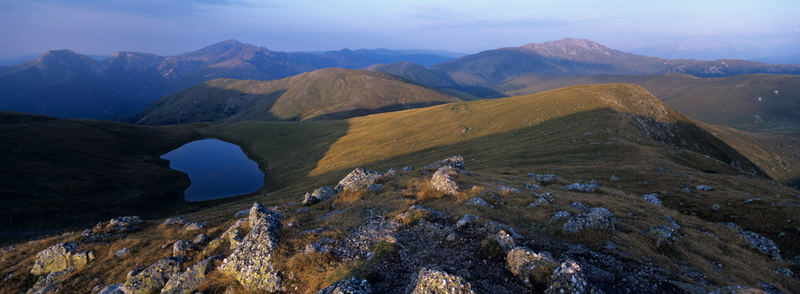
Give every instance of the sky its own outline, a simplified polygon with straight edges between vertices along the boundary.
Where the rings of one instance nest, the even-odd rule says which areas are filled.
[[[109,55],[118,51],[138,51],[166,55],[173,55],[198,49],[223,40],[233,39],[279,51],[309,51],[368,48],[411,49],[439,49],[462,53],[473,53],[490,49],[556,40],[568,37],[589,39],[619,50],[668,58],[692,58],[705,59],[732,58],[753,59],[777,56],[800,56],[800,0],[721,1],[712,0],[630,1],[568,1],[536,0],[512,1],[328,0],[259,1],[247,0],[0,0],[0,58],[8,59],[28,55],[38,55],[50,49],[68,49],[89,55]]]

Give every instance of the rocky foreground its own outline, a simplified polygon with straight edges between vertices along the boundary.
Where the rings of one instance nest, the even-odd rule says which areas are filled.
[[[622,195],[623,199],[651,210],[650,221],[639,231],[632,230],[633,212],[621,216],[618,208],[588,205],[578,201],[568,201],[559,194],[576,192],[578,196],[613,197],[595,181],[564,182],[557,175],[529,173],[523,189],[499,182],[493,192],[468,183],[474,182],[473,175],[465,169],[464,160],[458,156],[445,159],[418,170],[408,167],[383,173],[357,168],[333,187],[322,187],[303,195],[300,202],[267,207],[257,202],[212,226],[180,216],[149,225],[136,216],[118,217],[76,234],[66,234],[34,255],[31,267],[22,268],[23,262],[9,269],[2,279],[2,292],[53,293],[84,292],[77,288],[89,284],[91,293],[342,293],[778,293],[797,286],[797,278],[790,268],[799,266],[800,257],[786,258],[772,240],[732,223],[712,224],[719,233],[707,232],[722,243],[728,234],[748,252],[786,282],[782,286],[760,280],[754,284],[717,284],[710,281],[704,270],[681,260],[684,248],[689,246],[696,220],[683,217],[664,208],[660,198],[667,194]],[[416,199],[449,199],[449,203],[477,213],[456,214],[414,202],[395,212],[382,211],[369,205],[369,195],[385,195],[398,189],[410,190]],[[498,206],[515,206],[510,195],[530,195],[524,208],[538,215],[524,227],[538,227],[540,234],[520,234],[519,225],[493,221],[492,213]],[[644,247],[669,257],[678,266],[648,262],[611,241],[614,236],[634,236],[627,248]],[[192,237],[167,243],[142,246],[134,251],[127,247],[131,234],[143,233]],[[124,277],[103,274],[92,267],[110,269],[131,266]],[[21,252],[26,244],[1,249],[3,262]],[[306,227],[301,222],[316,223],[333,220],[350,223],[337,228],[329,226]],[[711,185],[698,185],[683,189],[707,192],[715,190]],[[403,177],[417,179],[411,187],[398,187]],[[721,271],[728,265],[711,260],[710,270]],[[319,210],[325,213],[311,221],[307,216]],[[138,266],[131,260],[147,260],[156,261]],[[97,255],[100,250],[111,252],[100,261]],[[145,256],[164,251],[170,252],[162,256]],[[611,182],[619,181],[618,176],[612,176]],[[26,289],[12,289],[21,285]]]

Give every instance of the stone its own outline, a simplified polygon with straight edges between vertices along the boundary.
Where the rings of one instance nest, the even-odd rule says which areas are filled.
[[[437,269],[430,269],[422,268],[412,281],[413,289],[410,293],[415,294],[474,294],[475,292],[472,288],[470,283],[464,280],[462,277],[450,274],[444,271]]]
[[[756,198],[751,198],[744,200],[744,203],[750,203],[762,200],[758,197],[754,197]]]
[[[116,251],[114,254],[116,257],[121,258],[125,257],[130,253],[130,249],[128,248],[123,248],[121,249]]]
[[[199,233],[201,234],[196,235],[192,242],[195,245],[199,245],[204,243],[208,241],[209,237],[205,234],[203,233]]]
[[[442,167],[447,166],[458,169],[463,169],[465,168],[464,164],[464,160],[462,156],[456,155],[458,156],[452,156],[435,162],[434,165],[438,165]]]
[[[531,191],[537,191],[541,189],[541,186],[538,184],[529,183],[525,183],[525,189]]]
[[[166,226],[175,225],[183,225],[187,223],[189,221],[183,216],[178,216],[176,217],[171,217],[166,219],[166,220],[161,224]]]
[[[51,272],[46,276],[38,280],[27,293],[31,294],[48,293],[55,293],[59,292],[55,289],[55,284],[65,279],[67,276],[75,271],[72,267],[59,271]]]
[[[668,222],[668,225],[674,230],[680,230],[681,228],[681,226],[670,216],[666,214],[662,215],[662,219],[663,219]]]
[[[714,204],[709,208],[714,211],[719,211],[720,207],[720,205],[718,204]]]
[[[311,193],[307,192],[304,195],[302,202],[303,205],[312,205],[317,203],[318,201],[319,203],[319,199],[313,196],[312,195]]]
[[[211,240],[203,250],[202,254],[204,255],[202,256],[210,256],[219,248],[225,243],[225,240],[220,238],[216,238],[216,239]]]
[[[738,234],[744,239],[752,246],[762,253],[770,256],[774,260],[781,261],[780,249],[775,242],[754,232],[750,231],[742,231]]]
[[[413,171],[414,167],[409,165],[408,166],[404,166],[401,170],[404,172],[408,172]]]
[[[281,228],[282,215],[277,211],[265,209],[261,204],[256,202],[250,210],[249,219],[251,230],[244,238],[240,245],[227,257],[223,261],[219,268],[220,272],[236,279],[247,291],[261,291],[274,292],[282,289],[282,275],[273,267],[273,252],[278,243],[278,235]]]
[[[507,264],[510,271],[524,284],[529,288],[544,288],[554,267],[558,264],[549,254],[543,254],[537,253],[525,247],[515,247],[507,253]]]
[[[701,191],[709,191],[713,190],[713,187],[708,185],[697,185],[695,188],[696,190]]]
[[[336,195],[337,192],[332,188],[324,186],[325,187],[320,187],[314,190],[313,192],[305,194],[304,199],[302,203],[304,205],[311,205],[320,201],[326,200]]]
[[[550,202],[545,199],[546,198],[540,197],[538,198],[528,205],[528,207],[536,207],[548,204],[550,204]]]
[[[86,252],[79,252],[76,244],[71,242],[65,242],[51,246],[36,254],[34,264],[31,270],[31,274],[36,275],[45,275],[51,273],[65,270],[68,268],[81,269],[92,260],[94,259],[94,255],[92,251]]]
[[[563,219],[568,219],[572,216],[571,215],[569,212],[565,211],[559,211],[555,213],[550,219],[551,222]]]
[[[222,259],[222,256],[213,256],[199,262],[185,271],[172,276],[161,291],[161,293],[193,293],[205,279],[210,272],[214,270],[218,261]]]
[[[576,216],[571,218],[562,226],[562,230],[568,232],[573,233],[588,229],[605,230],[614,231],[615,227],[614,225],[615,221],[612,214],[606,208],[600,207],[595,207],[584,213],[579,214]]]
[[[662,204],[658,197],[658,194],[654,193],[649,193],[651,194],[645,194],[642,196],[643,200],[644,200],[653,204],[657,206],[662,206]]]
[[[455,168],[450,166],[444,166],[436,170],[431,179],[430,182],[433,188],[438,191],[446,194],[453,195],[457,195],[460,190],[458,184],[454,181],[453,177],[457,175],[459,171]]]
[[[483,199],[479,197],[473,197],[466,201],[465,204],[475,206],[489,207],[490,206],[488,202],[487,202]]]
[[[191,252],[192,245],[191,243],[185,240],[177,240],[173,245],[173,251],[172,256],[174,257],[181,258],[182,260],[188,257],[190,250]]]
[[[249,213],[249,209],[242,209],[244,210],[237,211],[234,215],[234,217],[239,218],[247,216]]]
[[[121,283],[116,283],[118,284],[113,284],[105,287],[100,290],[97,294],[124,294],[124,293],[121,288],[123,284]]]
[[[528,173],[527,176],[538,182],[540,184],[547,184],[555,182],[559,179],[556,175],[552,174],[544,174]]]
[[[352,171],[346,176],[334,187],[334,191],[338,192],[345,191],[355,191],[365,189],[383,175],[382,173],[375,171],[364,169],[359,167]]]
[[[498,192],[503,193],[521,193],[521,192],[518,188],[504,185],[500,185],[497,189]]]
[[[331,285],[319,291],[318,294],[368,294],[373,293],[372,289],[369,283],[365,280],[359,280],[351,277],[351,278],[338,281]]]
[[[460,228],[471,224],[476,224],[478,217],[474,215],[470,214],[466,214],[458,220],[456,224],[456,228]]]
[[[576,202],[571,203],[571,206],[578,209],[583,212],[586,212],[590,210],[590,209],[580,202],[574,201]]]
[[[244,237],[244,228],[250,226],[250,221],[247,219],[239,219],[226,230],[220,237],[228,241],[232,250],[238,247],[241,243]]]
[[[673,229],[666,225],[659,225],[648,228],[643,234],[653,241],[656,248],[659,248],[663,246],[670,246],[676,242],[676,237],[675,237]]]
[[[514,248],[515,244],[513,237],[510,235],[504,230],[500,230],[492,236],[493,239],[498,242],[498,243],[503,250],[507,252],[513,248]]]
[[[124,216],[120,217],[112,218],[105,227],[105,230],[112,232],[120,233],[131,232],[136,230],[136,226],[142,222],[141,218],[138,216]]]
[[[782,268],[780,268],[776,269],[776,273],[782,275],[789,277],[792,277],[794,274],[792,270],[788,268],[784,267]]]
[[[146,268],[134,274],[129,274],[129,276],[120,288],[124,293],[158,293],[174,275],[180,272],[181,267],[181,263],[180,259],[169,257],[160,260]]]
[[[204,222],[194,222],[187,224],[185,227],[185,231],[190,232],[197,231],[201,231],[206,228],[206,223]]]
[[[569,185],[562,186],[562,188],[566,190],[571,191],[586,193],[596,192],[598,190],[599,186],[596,181],[592,180],[590,181],[585,183],[577,182],[574,183]]]
[[[581,266],[574,261],[567,261],[562,263],[556,268],[551,276],[549,286],[545,293],[595,293],[599,292],[589,287],[589,286],[583,277]]]

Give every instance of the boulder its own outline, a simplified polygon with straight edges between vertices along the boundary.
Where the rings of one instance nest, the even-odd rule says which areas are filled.
[[[303,205],[312,205],[317,203],[318,201],[319,203],[319,199],[313,196],[312,195],[311,193],[307,192],[304,195],[302,202]]]
[[[282,226],[282,217],[279,212],[264,208],[261,204],[256,202],[251,209],[249,215],[249,221],[252,228],[237,248],[227,257],[223,261],[219,268],[222,273],[236,279],[247,291],[261,291],[274,292],[282,289],[282,278],[279,272],[273,267],[273,252],[278,243],[278,234]]]
[[[513,237],[503,230],[499,230],[491,237],[496,241],[497,241],[501,248],[506,252],[507,252],[513,248],[514,248],[515,244]]]
[[[320,201],[326,200],[334,196],[337,192],[333,188],[327,187],[321,187],[316,189],[310,193],[306,193],[302,202],[303,205],[311,205]]]
[[[780,268],[776,269],[776,273],[782,275],[789,277],[792,277],[794,274],[792,270],[788,268],[784,267],[782,268]]]
[[[172,256],[174,257],[181,258],[182,260],[187,258],[192,248],[192,244],[189,242],[185,240],[177,240],[173,245],[173,251]]]
[[[586,212],[590,210],[589,208],[580,202],[579,202],[576,201],[571,203],[571,206],[578,209],[582,212]]]
[[[202,256],[210,256],[219,248],[225,243],[225,239],[217,238],[210,241],[203,250],[202,254],[204,255]]]
[[[223,256],[214,256],[199,262],[185,271],[174,275],[169,280],[161,291],[161,293],[193,293],[205,279],[208,273],[214,270],[219,260],[221,260]]]
[[[453,195],[457,195],[460,189],[456,182],[454,181],[453,177],[457,175],[459,171],[455,168],[450,166],[444,166],[436,170],[431,179],[430,182],[433,188],[438,191],[446,194]]]
[[[194,222],[186,224],[185,229],[185,231],[189,232],[196,231],[201,231],[206,228],[206,223],[204,222]]]
[[[565,211],[559,211],[555,213],[550,219],[551,222],[563,219],[568,219],[572,216],[571,215],[569,212]]]
[[[94,259],[94,253],[90,251],[79,252],[76,244],[71,242],[67,242],[54,245],[45,249],[37,254],[32,268],[31,273],[35,275],[44,275],[55,272],[63,271],[70,267],[78,270],[82,268],[92,260]]]
[[[762,253],[768,255],[773,259],[777,261],[781,261],[780,249],[775,242],[754,232],[750,231],[742,231],[738,234],[744,239],[752,246]]]
[[[318,294],[368,294],[373,293],[372,289],[369,283],[365,280],[360,280],[353,278],[341,280],[319,291]]]
[[[176,274],[180,272],[181,267],[181,263],[180,259],[169,257],[160,260],[146,268],[138,272],[129,275],[127,279],[120,288],[125,294],[140,293],[159,293],[169,280]]]
[[[465,204],[475,206],[489,207],[490,206],[488,202],[486,202],[483,198],[477,197],[473,197],[466,201]]]
[[[606,208],[600,207],[595,207],[584,213],[579,214],[576,216],[571,218],[562,226],[562,230],[567,232],[572,233],[588,229],[607,230],[612,231],[616,230],[614,225],[615,221],[612,214]]]
[[[516,247],[508,252],[507,257],[508,269],[524,284],[530,288],[538,289],[545,288],[549,279],[551,273],[557,264],[553,258],[547,254],[539,254],[525,247]]]
[[[221,236],[221,238],[226,240],[229,242],[231,250],[236,249],[241,243],[244,238],[244,231],[246,227],[250,226],[249,223],[250,223],[248,219],[239,219],[226,230]]]
[[[472,289],[471,285],[462,278],[437,269],[430,269],[422,268],[414,278],[411,285],[413,286],[412,294],[458,294],[475,293]]]
[[[131,232],[136,230],[136,226],[142,222],[141,218],[138,216],[124,216],[120,217],[112,218],[104,227],[104,229],[110,232],[121,233]]]
[[[359,167],[352,171],[346,176],[335,186],[333,190],[337,193],[343,191],[354,191],[358,190],[365,189],[383,175],[382,173],[375,171],[364,169]]]
[[[477,222],[478,218],[477,216],[470,214],[466,214],[456,222],[456,228],[460,228],[471,224],[475,224]]]
[[[651,194],[645,194],[642,196],[643,200],[644,200],[653,204],[657,206],[662,206],[662,204],[658,197],[658,194],[654,193],[649,193]]]
[[[66,268],[66,269],[49,273],[48,275],[38,280],[27,292],[29,294],[51,293],[55,293],[59,292],[55,289],[55,284],[65,279],[67,276],[75,271],[73,268]]]
[[[166,226],[175,225],[183,225],[187,223],[189,221],[183,216],[178,216],[176,217],[171,217],[166,219],[166,220],[161,224]]]
[[[550,278],[550,284],[545,293],[551,294],[560,293],[596,293],[600,292],[589,287],[582,274],[581,266],[577,263],[573,261],[567,261],[562,263],[555,269]]]

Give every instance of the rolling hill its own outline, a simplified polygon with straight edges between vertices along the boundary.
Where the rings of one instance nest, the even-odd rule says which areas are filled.
[[[336,68],[328,68],[274,81],[261,81],[222,79],[210,81],[167,96],[155,102],[138,115],[135,121],[140,124],[169,124],[210,121],[223,121],[227,122],[247,120],[303,120],[315,118],[333,119],[459,101],[458,99],[427,88],[408,83],[398,78],[374,72]]]
[[[52,50],[29,62],[12,66],[0,67],[0,109],[48,115],[60,117],[114,119],[122,116],[135,114],[155,100],[165,95],[202,82],[218,78],[269,80],[282,78],[327,67],[362,68],[373,64],[409,61],[429,64],[447,61],[453,58],[422,52],[407,52],[382,49],[370,50],[365,49],[318,52],[279,52],[232,40],[227,40],[195,51],[173,56],[159,56],[147,53],[131,52],[118,52],[106,59],[99,60],[67,50]]]

